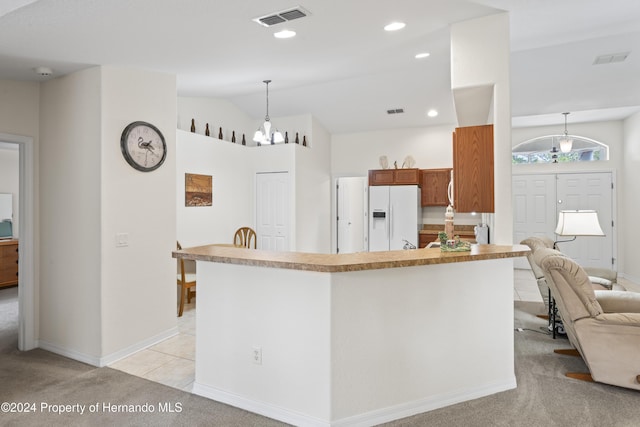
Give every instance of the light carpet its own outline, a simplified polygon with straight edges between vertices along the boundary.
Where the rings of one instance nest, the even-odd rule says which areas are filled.
[[[4,426],[224,426],[282,426],[279,422],[195,395],[108,368],[97,368],[38,349],[26,352],[17,351],[17,301],[5,290],[0,290],[0,402],[35,403],[38,411],[30,413],[0,413],[0,424]],[[587,371],[581,358],[553,354],[553,348],[569,348],[566,338],[553,339],[544,331],[546,323],[534,315],[544,311],[541,303],[515,302],[515,328],[523,328],[522,332],[515,331],[515,368],[518,388],[385,424],[387,426],[581,426],[638,426],[640,418],[640,392],[602,384],[581,382],[563,377],[566,371]],[[42,402],[49,404],[85,404],[85,414],[42,412]],[[155,411],[130,413],[105,409],[105,405],[152,405]],[[88,413],[90,405],[98,404],[99,411]]]

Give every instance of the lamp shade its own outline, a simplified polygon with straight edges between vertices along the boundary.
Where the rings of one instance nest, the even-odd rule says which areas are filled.
[[[604,236],[605,234],[600,226],[596,210],[565,210],[559,212],[558,222],[555,233],[562,236]]]
[[[560,150],[563,153],[567,153],[571,152],[572,148],[573,140],[566,136],[559,140]]]

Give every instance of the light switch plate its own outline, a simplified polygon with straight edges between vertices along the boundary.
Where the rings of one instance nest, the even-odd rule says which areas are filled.
[[[128,245],[128,240],[129,236],[128,233],[116,233],[116,247],[127,247]]]

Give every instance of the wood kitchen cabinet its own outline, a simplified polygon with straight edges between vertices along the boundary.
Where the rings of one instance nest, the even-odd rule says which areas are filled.
[[[456,128],[453,137],[454,204],[455,212],[494,212],[494,158],[493,125],[476,126]]]
[[[0,241],[0,288],[8,286],[17,285],[18,283],[18,240],[13,239],[9,240],[4,240]]]
[[[451,169],[447,168],[448,169],[424,169],[420,171],[421,193],[421,206],[448,206],[449,202],[448,193],[448,187],[451,175]]]
[[[420,169],[414,168],[406,169],[391,169],[369,170],[369,186],[384,185],[420,185]]]
[[[438,240],[438,235],[436,234],[430,234],[420,233],[419,238],[419,248],[424,248],[430,243]]]

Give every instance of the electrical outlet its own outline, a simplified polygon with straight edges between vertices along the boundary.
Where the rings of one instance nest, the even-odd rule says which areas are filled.
[[[262,348],[260,347],[253,347],[252,357],[255,364],[261,365],[262,363]]]

